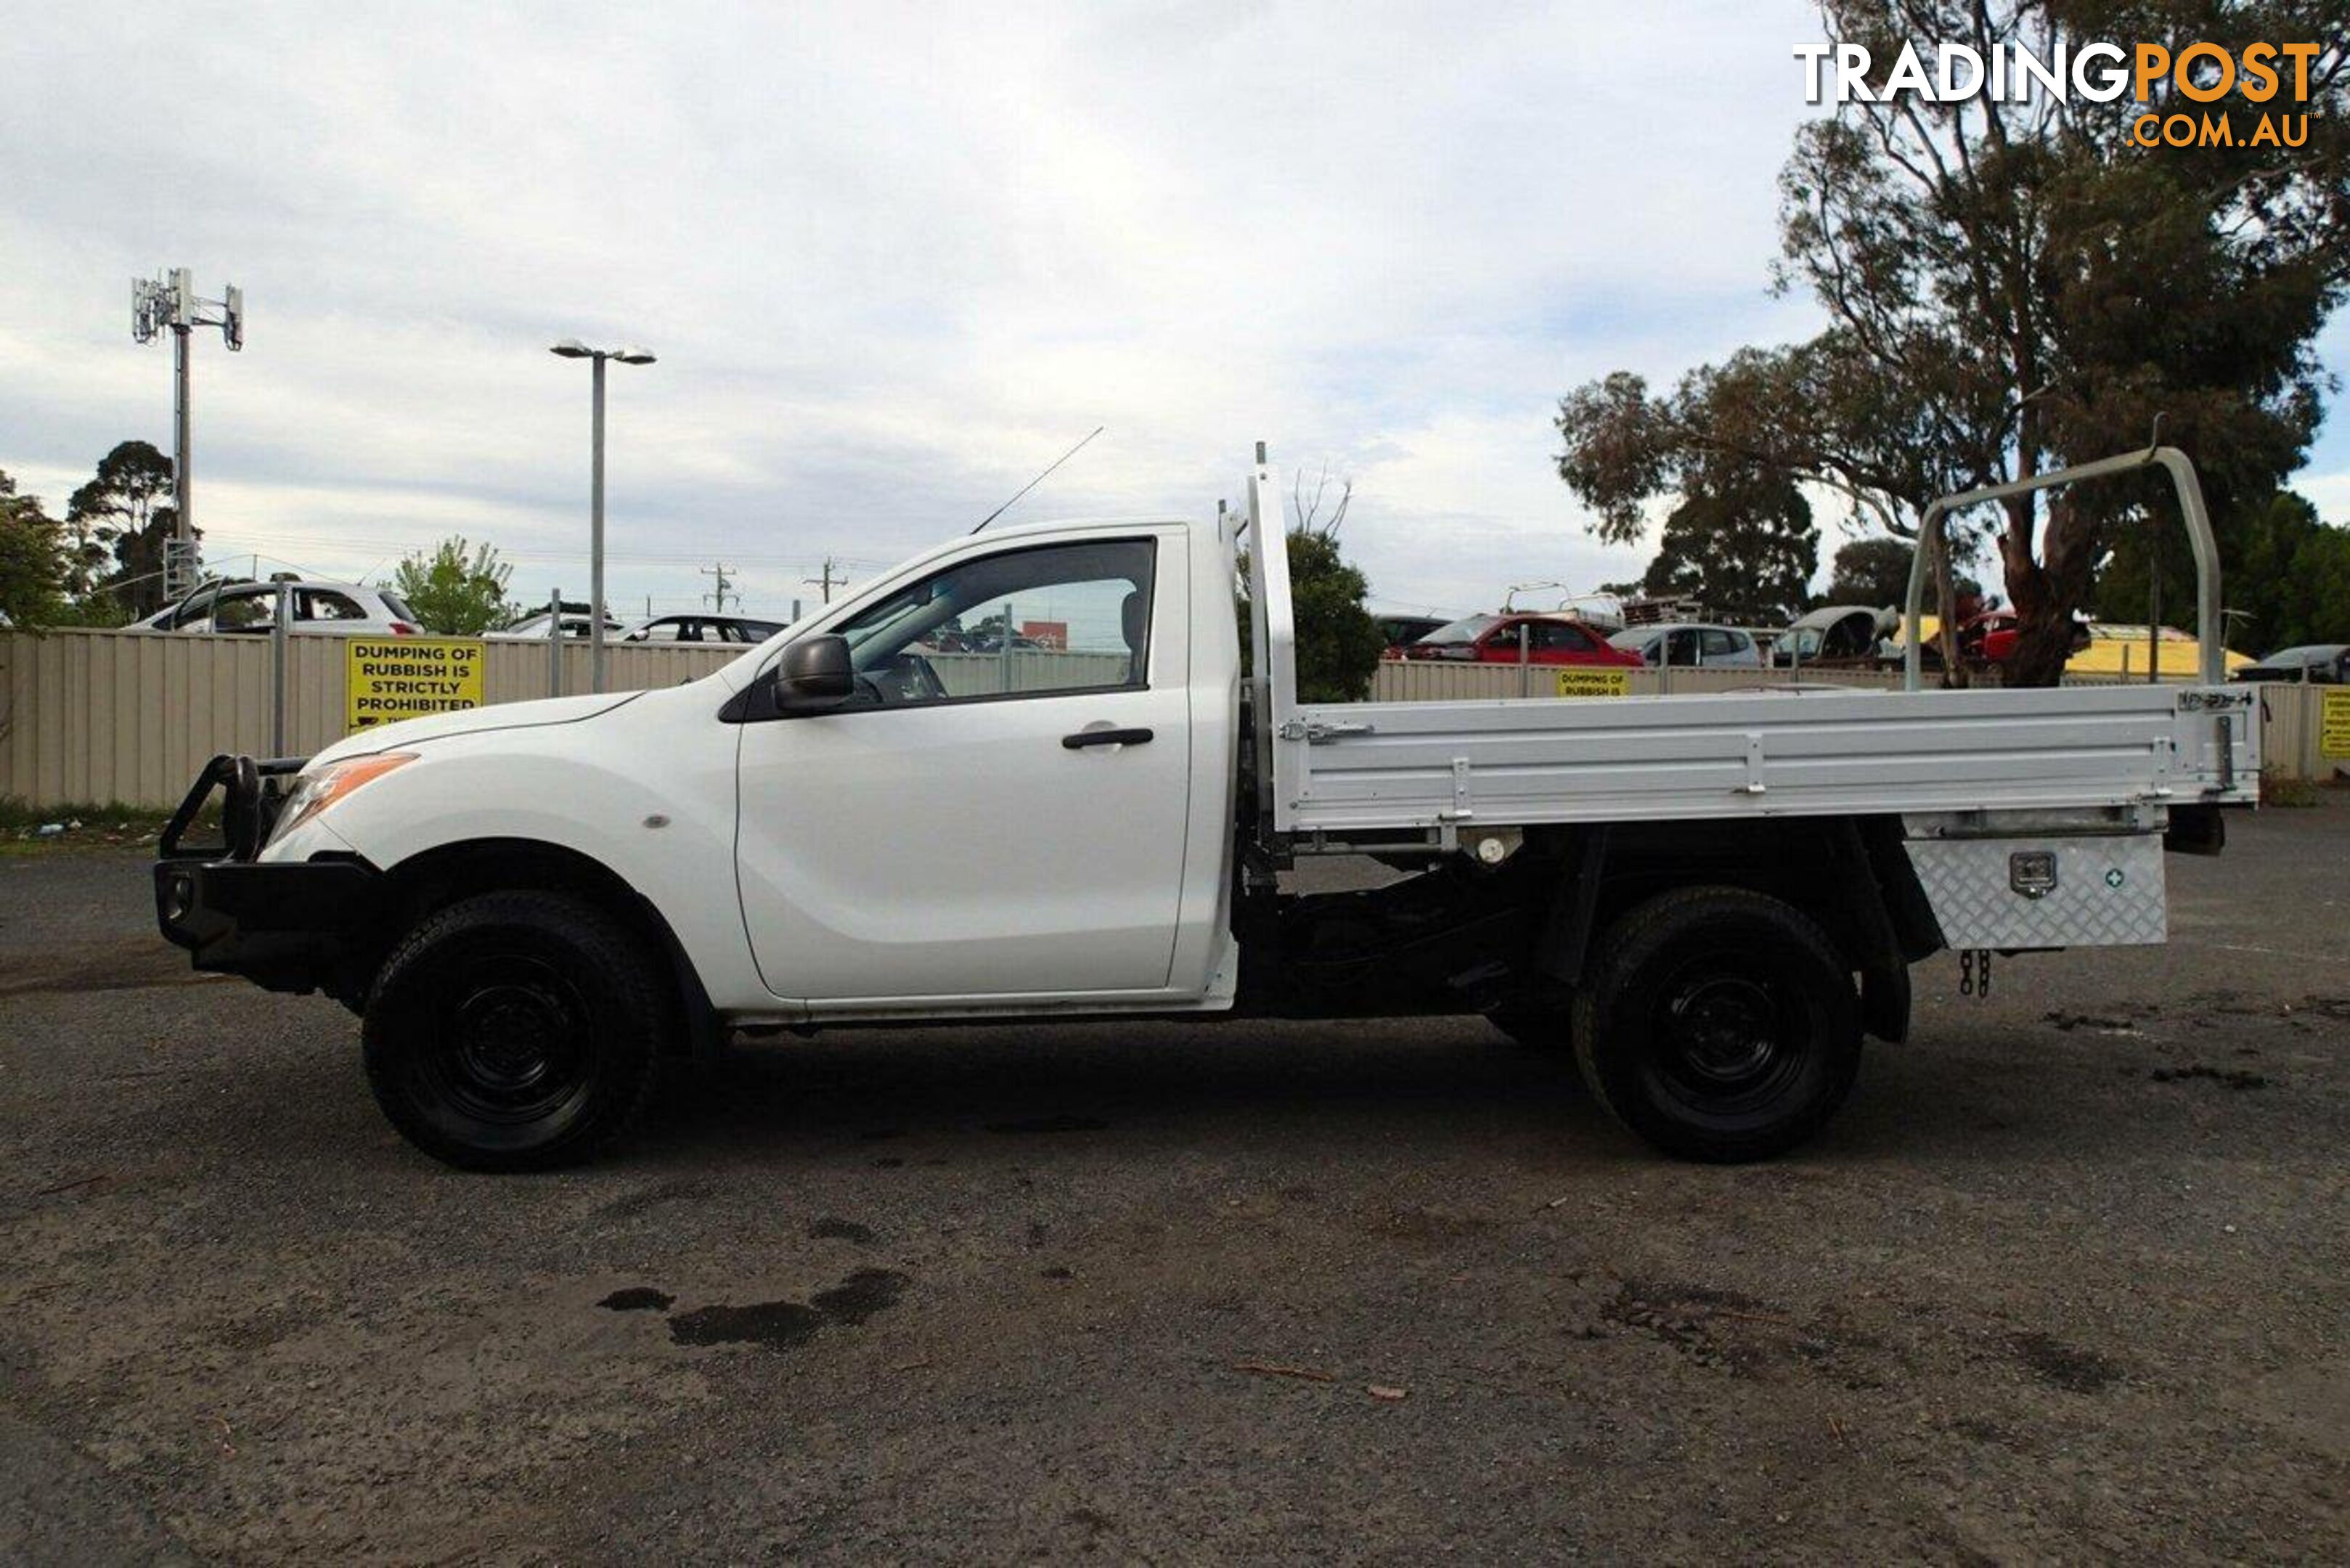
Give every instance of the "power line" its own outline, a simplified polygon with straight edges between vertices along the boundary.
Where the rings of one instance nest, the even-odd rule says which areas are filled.
[[[392,541],[371,536],[362,543],[351,539],[265,531],[248,535],[214,529],[211,539],[249,541],[243,549],[231,553],[248,553],[253,543],[321,550],[371,552],[390,548],[404,554],[429,553],[439,541]],[[706,554],[694,551],[614,551],[607,552],[607,560],[655,565],[691,565],[709,559]],[[578,559],[578,550],[502,546],[490,540],[502,559],[521,562],[562,562]],[[739,556],[728,566],[731,574],[748,566],[800,567],[812,558],[805,555],[775,554]],[[835,566],[878,571],[898,565],[905,556],[888,559],[828,556]]]

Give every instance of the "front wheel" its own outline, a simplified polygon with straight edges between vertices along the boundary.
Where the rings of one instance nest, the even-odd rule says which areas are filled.
[[[428,916],[392,950],[369,993],[362,1032],[365,1068],[378,1104],[398,1131],[420,1149],[452,1166],[479,1170],[539,1169],[581,1159],[629,1126],[650,1096],[669,1012],[658,971],[639,939],[602,909],[573,895],[515,890],[467,898]]]
[[[1631,1130],[1674,1156],[1715,1163],[1769,1158],[1810,1138],[1841,1106],[1856,1075],[1862,1038],[1855,987],[1847,967],[1817,923],[1782,900],[1736,888],[1692,888],[1662,895],[1629,911],[1610,932],[1577,999],[1574,1041],[1580,1069],[1597,1097]]]

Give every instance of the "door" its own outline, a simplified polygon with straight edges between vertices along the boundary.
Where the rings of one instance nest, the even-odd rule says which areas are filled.
[[[1550,664],[1605,663],[1596,639],[1575,625],[1559,621],[1536,621],[1530,623],[1530,659],[1532,662]]]
[[[1756,663],[1751,641],[1742,634],[1722,628],[1706,628],[1700,633],[1700,660],[1704,665],[1735,668],[1751,667]]]
[[[764,981],[776,995],[817,1002],[1155,992],[1168,985],[1181,890],[1189,779],[1188,608],[1180,538],[1149,535],[972,552],[826,625],[850,642],[858,693],[846,707],[743,725],[739,757],[738,884],[749,937]]]

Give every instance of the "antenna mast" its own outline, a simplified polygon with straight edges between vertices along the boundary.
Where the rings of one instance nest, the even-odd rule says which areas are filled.
[[[983,530],[1102,432],[1106,426],[1097,425],[1095,429],[979,523],[971,532],[974,535]]]
[[[176,535],[164,545],[164,593],[174,603],[194,587],[199,558],[192,516],[190,354],[190,334],[196,326],[218,326],[231,352],[242,350],[244,311],[241,287],[227,286],[221,300],[203,300],[195,296],[191,269],[172,268],[152,279],[133,279],[134,341],[144,345],[168,330],[174,340],[175,442],[173,479]]]

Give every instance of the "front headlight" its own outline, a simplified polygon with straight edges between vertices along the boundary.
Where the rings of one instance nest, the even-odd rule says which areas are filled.
[[[301,774],[282,808],[271,836],[272,841],[287,834],[362,786],[417,759],[417,753],[390,752],[351,758]]]

